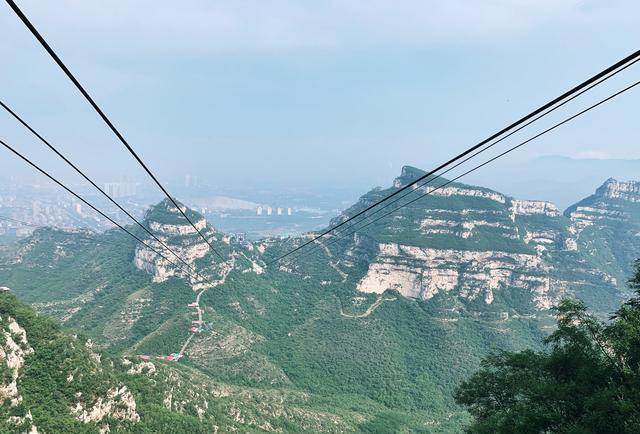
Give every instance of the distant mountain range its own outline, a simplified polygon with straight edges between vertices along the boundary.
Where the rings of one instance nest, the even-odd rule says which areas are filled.
[[[553,202],[562,209],[591,194],[603,180],[612,177],[621,181],[637,180],[640,173],[640,160],[571,158],[562,156],[545,156],[522,161],[505,160],[496,162],[494,168],[489,171],[480,170],[471,175],[472,182],[491,187],[516,197],[526,199],[541,199]]]
[[[214,229],[199,213],[189,210],[190,216],[225,260],[221,260],[165,200],[148,211],[143,223],[200,273],[189,278],[163,259],[115,230],[100,234],[42,229],[3,252],[0,282],[39,312],[49,315],[94,341],[91,351],[113,360],[113,377],[100,389],[110,396],[125,385],[136,405],[135,415],[125,420],[107,412],[83,425],[95,429],[124,427],[131,432],[152,432],[158,420],[172,421],[176,432],[265,432],[461,432],[468,415],[453,403],[452,390],[477,367],[481,358],[495,349],[537,348],[554,323],[551,308],[562,297],[580,297],[604,317],[629,295],[625,285],[634,259],[640,255],[640,183],[608,179],[594,193],[561,212],[555,204],[539,200],[519,200],[491,189],[455,183],[430,191],[447,181],[439,177],[428,187],[414,190],[407,200],[429,191],[427,196],[365,228],[342,238],[333,235],[313,244],[313,252],[294,256],[269,267],[267,263],[308,240],[311,235],[246,242]],[[2,409],[18,412],[47,433],[58,423],[54,414],[45,412],[28,392],[21,407],[5,398]],[[406,166],[390,188],[371,190],[333,222],[339,222],[425,173]],[[80,405],[90,414],[101,394],[82,401],[72,393],[66,395],[60,418],[76,425],[83,419],[71,409]],[[37,366],[67,375],[84,362],[76,359],[62,370],[43,361]],[[4,328],[21,308],[11,304],[0,311]],[[18,392],[28,385],[34,371],[26,370],[15,378]],[[20,320],[28,339],[40,326]],[[54,352],[78,345],[65,337]],[[150,396],[146,384],[151,381],[160,385]],[[25,354],[23,366],[32,366],[31,356]],[[2,381],[9,387],[14,378],[7,374]],[[163,249],[157,241],[147,240],[154,248]],[[146,238],[144,232],[131,228],[138,236]]]

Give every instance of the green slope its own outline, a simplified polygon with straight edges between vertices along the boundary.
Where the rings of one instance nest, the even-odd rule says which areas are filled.
[[[623,295],[626,260],[636,254],[634,233],[640,213],[635,204],[624,204],[625,220],[601,221],[578,231],[570,210],[563,215],[541,203],[524,203],[487,189],[452,182],[445,194],[429,196],[345,239],[329,237],[311,254],[264,269],[266,263],[309,238],[269,239],[250,244],[231,244],[225,235],[208,226],[204,229],[231,269],[227,276],[225,265],[210,252],[193,260],[199,271],[216,280],[226,276],[223,283],[202,293],[200,300],[204,319],[201,332],[194,335],[180,363],[155,362],[160,376],[151,379],[167,385],[156,392],[144,376],[126,382],[138,398],[142,420],[132,428],[147,433],[154,422],[144,417],[145,411],[156,419],[205,430],[214,425],[254,430],[281,428],[284,432],[459,432],[467,416],[451,398],[455,387],[478,367],[479,361],[492,350],[536,348],[553,325],[550,313],[536,297],[543,281],[550,301],[565,296],[578,296],[602,313],[614,310]],[[0,270],[0,281],[39,311],[55,317],[92,338],[101,352],[118,360],[144,353],[154,357],[177,352],[188,337],[194,311],[186,307],[197,295],[187,281],[176,276],[159,283],[133,265],[137,246],[112,230],[89,242],[84,234],[42,229],[5,254]],[[383,272],[403,267],[420,275],[417,299],[402,296],[406,288],[389,286],[384,294],[362,293],[358,289],[375,267],[388,267]],[[352,214],[424,173],[414,168],[405,168],[393,187],[369,192],[344,215]],[[150,228],[159,225],[187,226],[166,201],[148,211],[145,222]],[[173,387],[181,395],[197,388],[200,404],[188,404],[189,410],[164,408],[165,392]],[[432,271],[455,269],[459,278],[450,288],[431,291],[425,276]],[[164,233],[167,244],[189,251],[203,241],[187,230],[184,234]],[[486,259],[446,260],[436,266],[410,252],[425,252]],[[384,245],[403,245],[394,256],[383,252]],[[493,278],[498,279],[489,290],[480,287]],[[604,200],[598,207],[624,206]],[[197,416],[206,396],[208,411]],[[540,263],[521,268],[519,260]],[[189,209],[194,222],[203,217]],[[521,211],[538,205],[543,211]]]

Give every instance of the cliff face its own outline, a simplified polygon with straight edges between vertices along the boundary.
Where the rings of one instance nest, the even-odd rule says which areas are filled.
[[[564,214],[571,220],[577,243],[577,249],[590,257],[588,259],[602,270],[614,275],[623,284],[631,271],[632,264],[640,255],[640,187],[640,182],[635,181],[621,182],[614,179],[608,179],[595,193],[567,209]]]
[[[25,330],[18,324],[14,318],[8,316],[5,318],[0,318],[0,323],[3,327],[2,331],[4,344],[0,346],[0,363],[4,363],[2,370],[5,384],[0,384],[0,402],[9,401],[11,407],[14,407],[21,403],[23,399],[18,391],[17,382],[20,372],[25,363],[25,357],[33,352],[33,348],[29,345]]]
[[[379,248],[380,252],[375,262],[370,265],[368,272],[358,285],[358,291],[380,293],[392,288],[407,297],[427,300],[442,292],[455,292],[459,297],[470,300],[481,299],[490,305],[494,299],[494,292],[511,288],[521,288],[530,291],[538,308],[549,308],[553,302],[551,295],[548,274],[548,267],[538,255],[488,251],[466,251],[442,249],[432,249],[393,244],[380,244]]]
[[[560,215],[560,213],[556,205],[550,202],[537,200],[523,200],[511,199],[513,215],[542,215],[550,217],[556,217]]]
[[[613,179],[608,179],[605,183],[596,190],[595,194],[568,208],[565,214],[575,223],[577,228],[581,229],[594,224],[609,224],[617,222],[622,223],[636,220],[635,212],[638,208],[636,204],[640,203],[640,182],[633,181],[625,182],[620,182]]]
[[[90,342],[66,333],[48,319],[38,316],[26,306],[20,304],[9,291],[2,291],[0,295],[0,415],[12,415],[7,418],[0,418],[0,431],[38,433],[40,425],[38,419],[44,420],[45,432],[52,432],[49,417],[74,421],[77,427],[90,423],[97,429],[107,429],[109,425],[106,420],[112,421],[113,428],[119,423],[137,423],[140,418],[136,409],[136,401],[126,386],[115,381],[108,366],[103,365],[97,355],[92,352]]]
[[[144,223],[160,240],[192,267],[198,262],[199,269],[216,268],[218,258],[213,257],[213,253],[208,243],[201,238],[198,231],[204,235],[210,243],[223,245],[223,236],[207,225],[206,219],[201,215],[182,206],[182,211],[187,213],[197,230],[189,223],[167,198],[147,212]],[[176,276],[186,278],[196,290],[203,284],[197,279],[189,278],[187,274],[174,265],[175,263],[193,275],[194,271],[180,261],[159,242],[147,234],[143,240],[157,251],[162,253],[167,259],[161,257],[144,245],[138,244],[135,251],[134,263],[137,268],[152,275],[154,282],[165,282],[169,277]],[[173,261],[173,265],[169,260]]]
[[[378,253],[357,285],[359,292],[381,293],[388,289],[396,290],[406,297],[428,300],[439,294],[469,302],[479,300],[490,306],[498,295],[525,291],[528,295],[528,308],[548,309],[562,296],[600,285],[613,291],[618,290],[619,277],[625,268],[620,265],[601,268],[593,257],[600,257],[600,252],[592,252],[594,246],[581,239],[581,229],[598,221],[615,222],[620,225],[633,225],[632,213],[611,201],[633,203],[640,197],[640,183],[625,183],[609,180],[598,190],[588,205],[578,205],[564,217],[553,203],[536,200],[520,200],[483,188],[454,183],[438,189],[447,180],[434,178],[428,187],[415,188],[403,203],[427,191],[429,195],[364,230],[367,235],[378,242]],[[395,180],[392,189],[372,191],[345,215],[354,213],[386,194],[411,182],[423,173],[416,168],[403,168],[401,176]]]
[[[619,199],[635,203],[640,202],[640,182],[636,181],[621,182],[614,179],[610,178],[596,191],[596,195],[611,199]]]

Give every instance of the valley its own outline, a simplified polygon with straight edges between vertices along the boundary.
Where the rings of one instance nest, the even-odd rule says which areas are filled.
[[[630,295],[626,284],[634,259],[640,256],[640,183],[608,180],[593,195],[562,212],[549,202],[515,199],[486,188],[454,183],[349,236],[331,235],[308,251],[272,264],[275,258],[309,240],[311,235],[240,242],[210,226],[200,213],[184,208],[223,259],[183,221],[167,199],[146,212],[143,223],[208,280],[193,279],[147,249],[114,230],[88,236],[81,232],[42,228],[2,253],[0,284],[10,288],[7,301],[14,295],[40,313],[23,313],[37,323],[49,316],[62,323],[59,351],[66,352],[74,333],[92,340],[92,351],[113,370],[100,405],[80,401],[68,394],[65,420],[91,431],[123,427],[137,433],[166,418],[189,432],[458,432],[470,416],[453,402],[453,389],[479,367],[480,360],[492,351],[538,348],[555,324],[551,308],[564,298],[579,298],[604,318]],[[406,166],[388,189],[373,189],[331,223],[337,223],[425,173]],[[55,425],[26,391],[20,408],[23,425],[29,409],[33,425],[48,433]],[[14,300],[0,310],[3,326],[16,328],[9,318],[30,310]],[[111,413],[105,403],[123,398],[138,405],[128,413]],[[22,374],[5,384],[19,391],[33,380]],[[162,246],[139,230],[131,228],[156,249]],[[18,321],[31,343],[32,325]],[[25,345],[22,366],[33,366]],[[8,398],[3,408],[17,409]],[[14,343],[22,333],[10,331]],[[178,354],[177,360],[165,360],[169,354]],[[4,351],[16,347],[6,342]],[[77,354],[89,360],[92,354]]]

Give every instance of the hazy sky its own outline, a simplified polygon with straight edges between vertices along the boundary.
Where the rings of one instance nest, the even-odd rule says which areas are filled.
[[[166,182],[192,172],[224,186],[233,185],[288,185],[305,187],[351,185],[363,188],[388,183],[404,163],[427,168],[462,150],[551,98],[640,47],[640,3],[636,0],[384,0],[207,0],[166,1],[162,0],[23,0],[18,3],[145,160]],[[0,98],[13,107],[45,135],[100,180],[118,179],[127,173],[142,180],[145,176],[5,3],[0,4]],[[510,159],[515,162],[541,155],[608,158],[640,158],[638,116],[639,88],[524,149]],[[69,172],[6,115],[0,112],[0,136],[62,175]],[[640,64],[562,113],[555,120],[640,78]],[[7,173],[23,164],[0,149],[0,171]],[[532,135],[548,122],[522,136]]]

